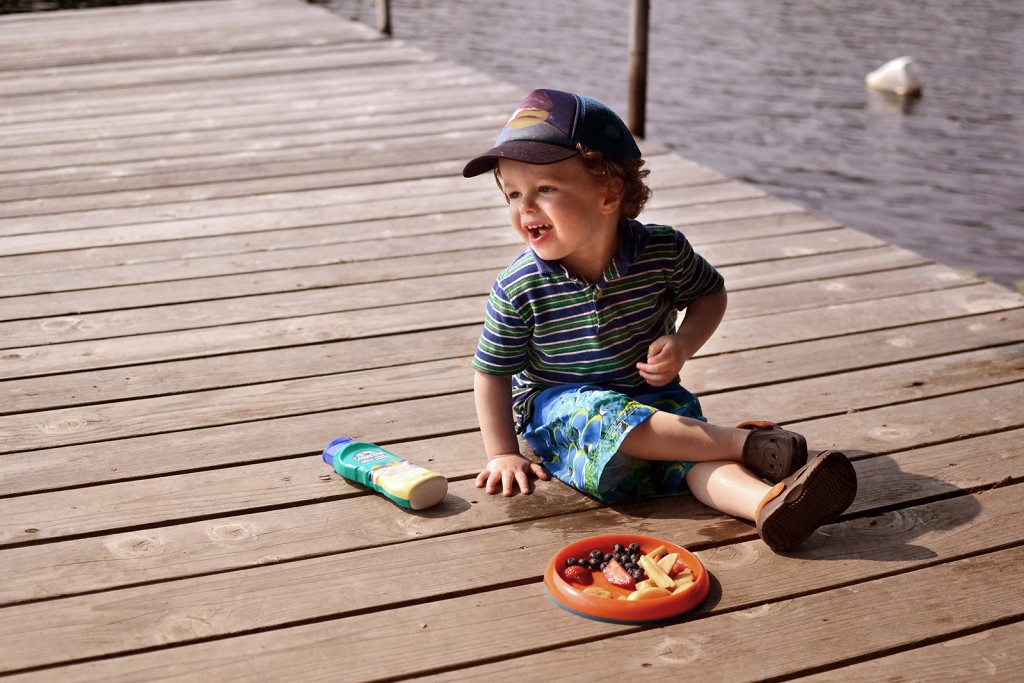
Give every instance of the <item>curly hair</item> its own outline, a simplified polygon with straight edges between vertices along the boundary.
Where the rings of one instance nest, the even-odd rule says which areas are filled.
[[[653,193],[645,182],[651,171],[643,167],[646,163],[642,158],[633,160],[616,161],[606,158],[602,153],[591,150],[577,143],[577,149],[588,171],[596,178],[619,178],[623,183],[623,195],[619,213],[626,218],[636,218],[641,212]],[[504,188],[497,164],[493,170],[496,183],[504,196]]]
[[[636,218],[641,212],[653,193],[645,181],[650,173],[649,169],[643,168],[645,162],[642,158],[619,161],[608,159],[599,152],[588,149],[582,145],[577,144],[577,148],[589,172],[597,178],[619,178],[623,183],[623,195],[620,213],[627,218]]]

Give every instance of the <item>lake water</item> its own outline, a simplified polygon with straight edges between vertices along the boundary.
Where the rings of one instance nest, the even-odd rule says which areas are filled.
[[[849,0],[842,2],[827,0],[669,0],[652,2],[646,138],[666,145],[679,154],[825,216],[951,266],[969,269],[1012,288],[1024,278],[1024,2],[1005,0]],[[626,114],[630,9],[627,0],[518,0],[514,3],[456,0],[393,0],[393,36],[522,88],[549,87],[585,93]],[[863,76],[885,62],[905,54],[916,58],[926,80],[922,97],[908,102],[866,90]],[[327,0],[337,13],[374,25],[374,0]]]

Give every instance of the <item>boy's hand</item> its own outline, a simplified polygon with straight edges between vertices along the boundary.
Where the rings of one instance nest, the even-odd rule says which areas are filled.
[[[511,454],[503,456],[497,456],[489,460],[486,467],[477,477],[476,484],[478,488],[485,488],[487,494],[497,494],[500,487],[503,496],[515,496],[516,485],[523,494],[530,494],[529,481],[531,474],[542,480],[549,480],[550,476],[540,464],[534,463],[517,454]]]
[[[683,342],[678,335],[665,335],[655,340],[649,347],[647,361],[636,363],[639,373],[651,386],[662,386],[676,380],[684,364],[690,357]]]

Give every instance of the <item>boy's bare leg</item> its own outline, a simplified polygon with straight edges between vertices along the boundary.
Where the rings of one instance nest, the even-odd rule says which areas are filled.
[[[741,461],[743,448],[750,430],[712,425],[701,421],[661,411],[657,411],[648,419],[633,429],[620,446],[620,452],[638,459],[676,461]]]
[[[686,476],[686,482],[689,489],[696,498],[709,507],[738,518],[754,521],[761,504],[773,487],[760,479],[738,463],[726,461],[695,463]]]
[[[754,520],[761,504],[773,488],[741,464],[744,444],[750,434],[749,430],[712,425],[693,419],[658,411],[631,431],[619,448],[622,453],[640,459],[678,461],[682,460],[697,461],[686,476],[687,486],[697,499],[714,509],[742,519]]]

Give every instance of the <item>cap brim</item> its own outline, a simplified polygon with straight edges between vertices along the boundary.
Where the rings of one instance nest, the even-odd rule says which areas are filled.
[[[555,163],[572,157],[577,154],[577,150],[552,144],[530,140],[518,140],[506,142],[473,159],[466,164],[463,171],[463,176],[469,178],[485,173],[494,169],[501,159],[506,159],[541,165]]]

